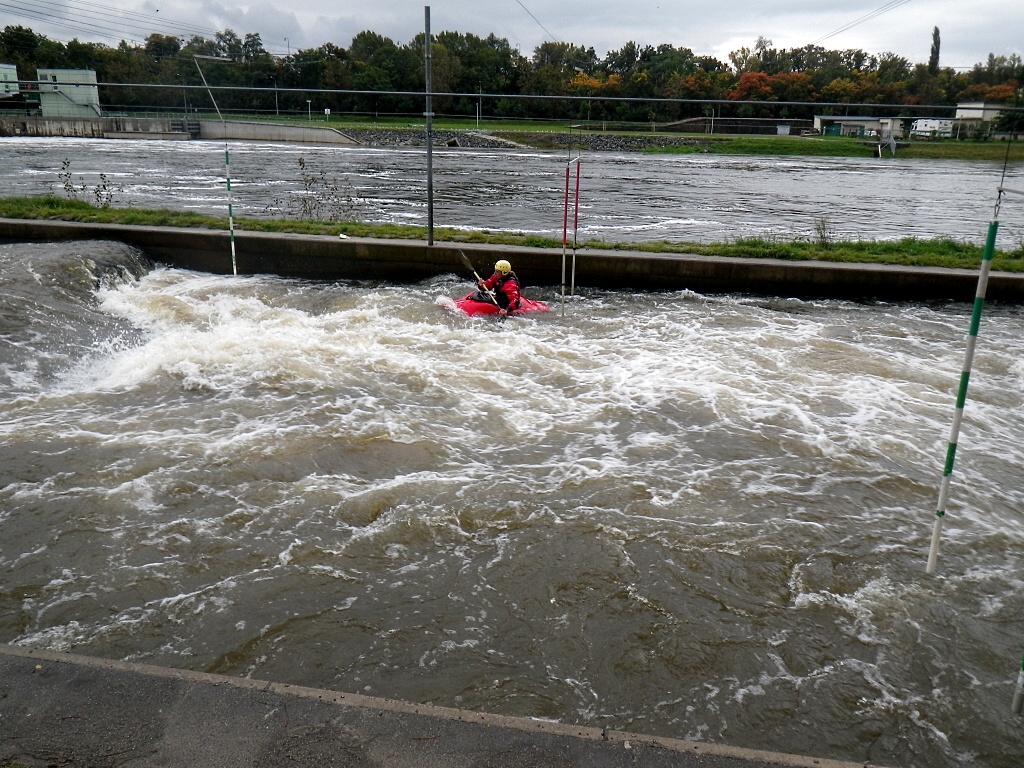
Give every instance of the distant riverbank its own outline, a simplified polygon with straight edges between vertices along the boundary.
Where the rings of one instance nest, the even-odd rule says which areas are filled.
[[[544,125],[536,126],[514,121],[497,121],[478,126],[459,120],[439,120],[432,127],[432,145],[441,148],[507,149],[512,148],[590,152],[635,152],[737,156],[858,158],[862,157],[1024,162],[1024,146],[1019,142],[996,139],[900,141],[894,149],[873,139],[830,136],[797,136],[682,133],[655,130],[601,130],[595,126]],[[228,126],[246,126],[245,130],[229,133],[229,141],[274,142],[315,145],[356,143],[374,147],[421,147],[426,145],[425,125],[382,121],[279,121],[255,118],[227,120]],[[11,136],[164,140],[223,139],[220,120],[161,117],[82,119],[26,120],[0,116],[0,138]]]
[[[698,154],[831,157],[861,157],[878,156],[878,141],[844,137],[681,134],[658,132],[633,132],[565,131],[437,128],[433,132],[434,146],[481,148],[499,148],[520,147],[535,149],[559,149],[590,152],[661,152],[679,154]],[[895,156],[908,158],[981,160],[1004,161],[1008,148],[1010,163],[1024,162],[1024,143],[1001,140],[939,141],[916,140],[912,142],[901,142],[895,151]],[[424,128],[371,128],[334,126],[362,144],[373,146],[424,146],[426,142]],[[882,159],[894,156],[887,145],[881,152]]]

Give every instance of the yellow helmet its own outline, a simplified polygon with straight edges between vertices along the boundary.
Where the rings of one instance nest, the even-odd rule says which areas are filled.
[[[495,271],[499,272],[504,275],[509,274],[512,270],[510,262],[506,260],[500,260],[495,263]]]

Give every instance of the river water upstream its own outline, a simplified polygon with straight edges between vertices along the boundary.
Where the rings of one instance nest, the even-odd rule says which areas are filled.
[[[623,152],[582,154],[578,240],[595,238],[610,242],[635,242],[664,239],[703,242],[749,237],[814,238],[816,223],[825,219],[839,238],[864,240],[946,236],[981,243],[993,210],[1002,167],[997,163],[903,159],[728,157],[709,155],[656,155]],[[226,214],[224,143],[12,138],[0,141],[0,194],[65,193],[58,175],[65,158],[79,197],[91,201],[104,173],[115,205],[183,209]],[[317,184],[337,182],[340,194],[355,203],[357,216],[364,221],[427,225],[425,150],[421,148],[359,148],[231,143],[230,164],[235,216],[274,215],[305,193],[299,159],[306,161],[305,175]],[[567,153],[505,150],[438,149],[434,154],[434,226],[476,230],[510,230],[562,238]],[[1024,235],[1020,216],[1007,218],[1001,242],[1016,246]],[[573,220],[577,171],[571,170],[569,227]],[[1014,170],[1018,178],[1024,171],[1019,162]]]
[[[0,641],[512,715],[911,768],[1016,768],[1024,751],[1024,728],[1009,711],[1024,642],[1024,417],[1024,308],[990,305],[982,325],[936,576],[925,576],[927,550],[970,312],[963,304],[885,304],[586,290],[559,313],[495,322],[452,315],[439,304],[468,288],[457,275],[409,286],[217,276],[161,267],[121,243],[0,244]],[[203,208],[216,185],[216,167],[199,172],[191,193],[170,168],[191,145],[155,143],[122,194]],[[28,188],[44,153],[109,172],[127,142],[17,143],[20,170],[5,162],[3,189]],[[990,169],[968,167],[960,175],[983,199],[937,217],[957,236],[973,236],[986,224]],[[475,191],[473,205],[449,201],[440,210],[470,227],[487,204],[475,167],[510,176],[506,162],[462,152],[479,164],[442,176]],[[545,208],[526,192],[504,207],[492,191],[493,225],[511,228]],[[622,174],[678,162],[621,156],[593,159]],[[518,176],[557,201],[565,160],[546,179]],[[376,210],[421,214],[394,188]],[[731,183],[754,187],[741,167],[769,161],[727,160]],[[264,165],[287,164],[307,148],[277,147]],[[925,186],[906,165],[886,182]],[[789,159],[772,173],[804,186]],[[751,228],[801,228],[795,215]],[[555,288],[532,286],[527,295],[555,302]],[[606,179],[610,201],[636,198]],[[398,150],[394,177],[414,178]],[[713,210],[705,218],[737,222],[742,215]],[[825,196],[855,193],[821,181]],[[257,207],[242,183],[242,206]]]

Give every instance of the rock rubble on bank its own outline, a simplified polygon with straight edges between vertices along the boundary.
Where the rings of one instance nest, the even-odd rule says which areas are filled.
[[[685,146],[696,147],[706,146],[706,142],[695,139],[652,134],[651,136],[610,134],[606,133],[560,133],[549,135],[553,145],[561,148],[578,147],[591,151],[642,151],[648,148],[683,147]]]
[[[346,129],[341,131],[364,145],[385,147],[406,146],[424,146],[426,142],[425,130],[421,128],[412,128],[404,130],[388,129]],[[521,146],[515,142],[485,132],[467,131],[434,130],[433,135],[433,146],[442,146],[482,148],[507,148]]]
[[[656,135],[647,136],[604,133],[539,133],[538,137],[546,147],[567,148],[571,147],[591,151],[641,151],[651,147],[701,146],[703,142],[690,138]],[[499,134],[482,131],[468,131],[434,130],[433,135],[433,145],[439,147],[499,148],[523,147],[527,145]],[[343,130],[345,134],[365,145],[374,146],[424,146],[426,142],[425,131],[421,128],[404,130],[390,129]],[[518,137],[522,134],[512,134]]]

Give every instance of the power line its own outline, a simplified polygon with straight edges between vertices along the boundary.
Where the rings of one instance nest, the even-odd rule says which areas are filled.
[[[515,0],[518,4],[537,24],[547,35],[551,42],[558,42],[554,36],[520,0]]]
[[[816,45],[860,24],[875,18],[910,2],[912,0],[890,0],[892,1],[875,10],[812,42],[810,45]]]
[[[0,2],[0,7],[17,15],[76,33],[93,35],[111,41],[119,42],[134,32],[140,37],[154,33],[154,26],[166,27],[171,24],[177,30],[202,36],[218,34],[215,30],[169,19],[162,19],[155,15],[132,12],[82,0],[67,0],[61,3],[50,0],[28,0],[36,7],[30,7],[24,3],[12,4],[8,2]]]

